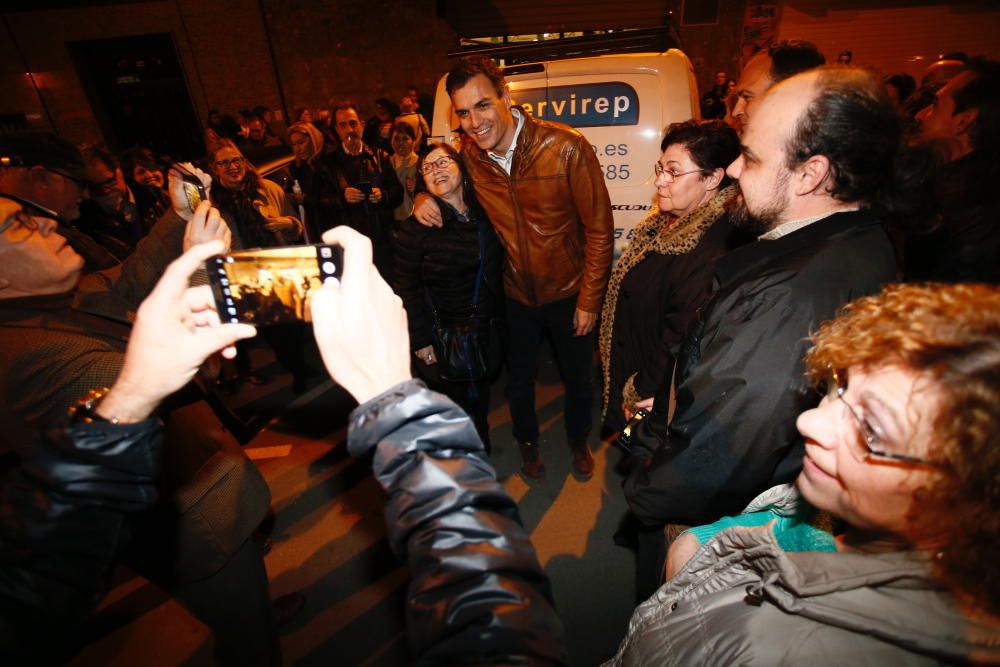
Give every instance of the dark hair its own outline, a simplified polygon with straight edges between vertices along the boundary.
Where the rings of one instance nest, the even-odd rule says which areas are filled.
[[[770,73],[772,84],[779,82],[801,72],[825,65],[826,61],[824,56],[813,43],[801,40],[784,40],[771,45],[768,49],[768,54],[772,62]]]
[[[311,107],[306,106],[295,107],[294,113],[293,122],[300,122],[303,114],[308,111],[311,115],[312,113]]]
[[[506,83],[502,70],[490,57],[480,55],[462,58],[449,72],[446,79],[446,90],[449,96],[462,87],[472,78],[478,75],[485,75],[490,82],[499,97],[503,96]]]
[[[722,120],[690,120],[669,125],[661,143],[661,152],[666,150],[670,145],[680,144],[689,152],[694,163],[703,170],[702,176],[709,176],[716,169],[725,169],[740,155],[740,141],[737,132]],[[727,187],[732,180],[725,173],[719,187]]]
[[[916,82],[914,78],[908,74],[904,73],[897,73],[885,77],[884,82],[886,86],[892,86],[897,90],[897,94],[900,104],[904,103],[916,90]]]
[[[967,68],[962,72],[971,74],[971,79],[953,94],[956,113],[970,109],[978,109],[977,119],[969,129],[970,140],[974,150],[995,153],[1000,147],[1000,86],[1000,62],[980,57],[976,57],[968,61]]]
[[[786,146],[786,167],[791,170],[813,156],[822,155],[829,159],[832,181],[827,190],[833,198],[843,202],[855,202],[867,205],[873,203],[879,190],[886,181],[900,144],[901,136],[900,122],[882,85],[869,71],[856,67],[821,67],[815,83],[817,92],[797,119]]]
[[[161,171],[165,171],[168,165],[164,164],[161,160],[157,159],[151,150],[147,148],[136,146],[124,152],[120,157],[122,169],[126,179],[131,180],[136,166],[142,166],[149,170]]]
[[[424,179],[422,169],[424,162],[429,154],[439,148],[455,161],[459,168],[462,180],[464,203],[470,207],[478,204],[473,190],[471,177],[458,151],[450,145],[445,143],[430,143],[424,152],[420,154],[416,166],[416,172],[418,176],[414,193],[428,192]]]
[[[405,134],[413,140],[416,141],[416,134],[412,125],[403,121],[395,123],[392,127],[390,133],[390,141],[394,134],[401,133]]]
[[[253,108],[254,115],[263,119],[266,113],[270,112],[272,110],[268,106],[264,105],[258,105]]]
[[[117,157],[110,152],[100,147],[94,146],[87,148],[82,151],[83,162],[88,165],[94,162],[101,162],[112,171],[114,171],[121,166]]]
[[[342,100],[335,105],[331,110],[331,118],[335,118],[336,113],[339,111],[353,110],[360,120],[361,116],[359,108],[353,101],[347,100]]]

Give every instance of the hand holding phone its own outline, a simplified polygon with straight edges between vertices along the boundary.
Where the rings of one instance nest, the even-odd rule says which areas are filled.
[[[181,219],[187,221],[191,219],[201,202],[209,200],[209,194],[212,180],[209,175],[189,163],[173,163],[168,172],[168,189],[173,209]]]
[[[224,243],[223,252],[228,252],[231,244],[231,231],[228,225],[222,218],[218,210],[212,207],[210,202],[206,200],[199,204],[193,216],[186,225],[183,246],[185,252],[196,245],[218,240]]]
[[[338,226],[322,235],[324,242],[342,247],[344,251],[344,272],[339,282],[329,281],[315,294],[311,302],[314,332],[325,366],[333,378],[360,402],[365,402],[399,383],[411,378],[408,328],[406,314],[400,299],[380,276],[372,261],[372,248],[370,240],[347,226]]]

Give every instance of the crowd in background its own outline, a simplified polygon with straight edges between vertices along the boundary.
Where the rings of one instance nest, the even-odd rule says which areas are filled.
[[[311,313],[325,366],[359,401],[350,441],[355,454],[378,448],[374,473],[390,494],[389,537],[413,567],[411,648],[428,662],[566,661],[550,590],[511,500],[491,475],[488,414],[490,387],[506,362],[514,433],[526,482],[545,477],[534,406],[536,350],[549,329],[567,392],[566,424],[574,474],[585,481],[594,473],[589,438],[595,341],[602,361],[605,436],[628,430],[624,492],[638,527],[638,608],[613,664],[711,663],[840,664],[863,654],[894,664],[997,660],[996,525],[997,348],[998,215],[989,187],[997,180],[999,63],[954,52],[933,63],[919,84],[903,73],[879,77],[852,65],[848,50],[830,68],[814,45],[794,41],[775,44],[750,58],[735,80],[718,71],[695,119],[666,127],[654,171],[655,206],[613,269],[611,204],[595,157],[579,134],[506,105],[503,75],[488,59],[464,61],[449,74],[448,89],[466,137],[460,150],[430,141],[430,110],[413,88],[397,104],[379,97],[368,120],[354,102],[296,111],[283,131],[268,108],[208,116],[205,160],[184,166],[139,147],[118,156],[91,146],[78,156],[62,142],[5,145],[25,172],[3,177],[3,250],[16,258],[24,239],[65,237],[82,259],[40,290],[13,270],[0,282],[9,369],[34,391],[9,397],[17,426],[62,412],[80,391],[108,385],[114,398],[143,385],[130,370],[132,321],[137,345],[168,345],[149,332],[154,306],[138,309],[164,271],[179,286],[210,250],[278,247],[326,239],[348,250],[343,284],[317,291]],[[196,464],[169,469],[165,497],[190,499],[190,484],[220,477],[215,451],[246,479],[205,516],[225,517],[214,570],[179,548],[181,568],[165,575],[139,520],[132,558],[214,629],[220,664],[280,663],[265,571],[250,534],[263,518],[268,491],[237,448],[217,442],[199,449]],[[133,408],[141,425],[164,400],[168,443],[211,430],[213,419],[181,412],[205,403],[196,395],[175,406],[169,385],[131,402],[80,404],[74,414],[105,408],[86,425]],[[33,482],[73,483],[30,472],[61,469],[47,458],[63,444],[97,436],[78,429],[25,436],[28,470],[9,491],[14,504],[37,511]],[[303,333],[275,328],[264,334],[301,389]],[[209,306],[175,298],[178,340],[207,322]],[[42,582],[52,571],[31,569],[31,535],[10,521],[0,527],[27,545],[4,556]],[[89,580],[61,619],[70,627],[100,598],[101,586]],[[8,611],[39,607],[16,581],[0,579]],[[95,540],[81,575],[117,558]],[[153,491],[117,499],[127,513],[149,510]],[[234,608],[249,609],[256,633],[234,628]],[[471,334],[502,344],[470,359]],[[91,525],[114,534],[120,517],[86,515]],[[193,200],[184,180],[210,189],[211,207]],[[228,328],[226,356],[253,332]],[[182,387],[212,349],[177,372]],[[60,177],[68,196],[31,181]],[[14,637],[24,622],[0,626],[0,639]],[[413,372],[455,404],[410,381]],[[136,485],[153,488],[153,473],[142,469]],[[439,548],[434,532],[462,538]],[[135,437],[160,441],[149,423]],[[62,552],[45,543],[54,564]]]

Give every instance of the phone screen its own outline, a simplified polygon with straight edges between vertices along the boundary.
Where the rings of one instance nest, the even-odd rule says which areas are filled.
[[[321,245],[305,245],[278,248],[248,250],[214,257],[206,261],[206,267],[213,289],[219,314],[223,322],[240,322],[262,326],[311,320],[310,309],[311,293],[329,279],[339,279],[342,274],[343,249],[339,246]]]
[[[183,178],[182,181],[183,190],[191,211],[196,210],[198,206],[206,197],[206,193],[204,187],[199,183],[195,183],[187,178]]]

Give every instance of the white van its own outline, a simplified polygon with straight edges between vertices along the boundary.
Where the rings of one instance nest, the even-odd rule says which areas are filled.
[[[699,99],[693,69],[686,55],[676,48],[660,53],[609,55],[514,66],[505,69],[513,103],[521,106],[537,118],[561,122],[576,128],[588,138],[600,160],[614,211],[617,258],[638,223],[647,215],[654,202],[653,165],[661,156],[660,144],[665,126],[697,116]],[[458,118],[453,114],[443,76],[437,87],[431,136],[439,140],[446,140],[457,146],[460,134]]]

